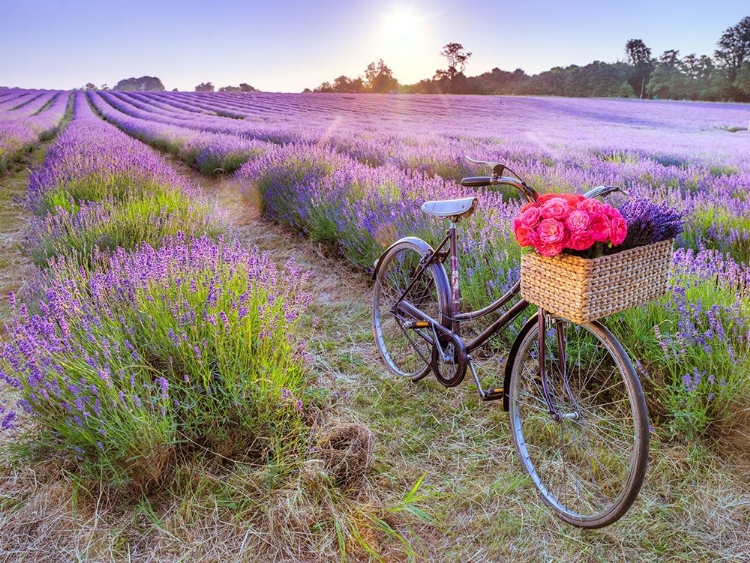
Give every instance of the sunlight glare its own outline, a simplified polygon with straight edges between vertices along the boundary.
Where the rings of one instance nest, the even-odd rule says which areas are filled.
[[[403,43],[407,42],[421,31],[421,22],[419,16],[415,13],[413,9],[401,6],[398,6],[385,16],[385,31],[389,40]]]

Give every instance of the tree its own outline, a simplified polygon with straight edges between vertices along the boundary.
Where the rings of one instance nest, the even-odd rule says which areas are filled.
[[[633,66],[644,63],[651,63],[651,49],[647,47],[641,39],[631,39],[626,42],[625,50],[628,57],[628,62]]]
[[[246,93],[258,91],[257,89],[246,83],[240,83],[239,87],[241,92],[245,92]]]
[[[351,79],[346,76],[342,75],[335,79],[332,86],[335,92],[342,93],[351,93],[356,91],[354,87]]]
[[[638,93],[639,97],[643,97],[644,90],[651,77],[654,67],[651,55],[651,49],[647,47],[641,39],[631,39],[626,42],[625,51],[632,69],[628,76],[627,80],[634,92]]]
[[[212,92],[216,89],[215,88],[211,81],[203,83],[202,83],[196,86],[195,89],[196,92]]]
[[[242,90],[237,86],[225,86],[219,88],[219,92],[239,92]]]
[[[440,55],[446,58],[449,66],[446,70],[438,69],[435,74],[435,79],[447,78],[452,81],[456,75],[461,73],[465,70],[468,59],[472,56],[472,52],[465,52],[464,47],[458,43],[448,43],[443,48]]]
[[[87,83],[85,87],[86,90],[96,90],[97,88],[95,84],[91,83]]]
[[[696,54],[689,54],[678,62],[678,67],[683,75],[683,97],[693,100],[698,100],[705,96],[704,92],[710,87],[710,80],[711,72],[714,67],[710,58],[704,55],[699,58]]]
[[[730,82],[733,82],[742,66],[745,61],[750,61],[750,15],[741,20],[738,24],[727,29],[722,35],[718,43],[719,48],[715,52],[715,57],[719,66],[726,69],[727,77]]]
[[[334,93],[335,91],[331,83],[326,81],[316,88],[314,90],[315,93]]]
[[[668,66],[676,67],[679,59],[679,50],[665,50],[659,58],[659,62]]]
[[[393,91],[398,88],[398,80],[393,77],[392,71],[381,58],[377,64],[373,62],[368,65],[365,71],[363,83],[367,91],[374,93],[384,93]]]
[[[101,85],[100,90],[107,91],[111,90],[107,83]]]
[[[136,91],[164,91],[165,87],[159,78],[148,76],[144,76],[137,78],[131,78],[120,80],[113,88],[113,90]]]
[[[746,95],[750,97],[750,61],[744,62],[741,68],[737,74],[736,78],[733,84],[735,88],[736,88]]]

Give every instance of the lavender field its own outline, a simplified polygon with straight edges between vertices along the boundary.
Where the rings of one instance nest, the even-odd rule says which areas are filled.
[[[624,186],[630,194],[683,212],[685,230],[676,241],[667,297],[606,319],[633,359],[646,390],[655,440],[668,444],[704,443],[708,451],[746,458],[750,446],[750,226],[750,107],[740,104],[508,97],[87,91],[75,93],[0,89],[0,172],[21,164],[28,149],[47,141],[45,161],[32,168],[24,197],[17,202],[28,216],[19,251],[37,270],[21,292],[7,296],[13,310],[0,343],[0,421],[14,459],[63,459],[84,479],[100,480],[113,490],[149,494],[182,487],[180,463],[207,450],[221,458],[272,467],[252,488],[307,476],[301,461],[322,442],[311,435],[339,390],[320,391],[307,343],[322,338],[308,311],[316,289],[306,285],[307,272],[293,261],[277,269],[271,254],[252,249],[217,201],[202,190],[203,178],[242,195],[235,200],[249,207],[255,197],[263,217],[286,226],[290,242],[299,234],[328,247],[344,280],[354,270],[363,281],[384,248],[402,236],[417,235],[436,243],[445,228],[418,209],[425,200],[478,195],[481,209],[462,225],[463,304],[481,308],[517,282],[521,253],[510,228],[521,202],[513,192],[475,192],[459,185],[461,177],[486,173],[466,156],[506,163],[539,192],[582,192],[601,184]],[[333,537],[348,538],[320,549],[321,559],[352,543],[362,549],[361,526],[400,545],[429,523],[411,503],[425,502],[415,489],[401,499],[373,496],[392,506],[344,504],[341,520],[326,522]],[[740,543],[724,539],[721,549],[707,539],[701,554],[708,560],[719,553],[742,557]],[[487,368],[499,372],[511,333]],[[407,492],[427,470],[397,480]],[[365,373],[354,361],[340,377],[355,379]],[[308,516],[308,527],[326,511],[320,499]],[[175,170],[177,159],[193,169],[193,180]],[[558,557],[569,556],[574,548],[564,542],[554,550]],[[734,531],[748,515],[729,511]],[[653,517],[651,503],[635,519]],[[608,554],[604,536],[595,553]],[[313,531],[294,540],[315,541]],[[664,494],[644,492],[648,502]],[[386,367],[377,365],[374,374],[385,376]]]
[[[750,136],[740,128],[750,119],[750,113],[744,105],[540,98],[232,94],[91,92],[87,95],[96,112],[128,134],[179,156],[205,173],[235,173],[236,179],[255,185],[261,192],[265,214],[333,247],[350,262],[367,270],[388,243],[413,232],[435,240],[443,227],[423,217],[418,207],[424,200],[468,195],[457,182],[463,176],[481,173],[465,156],[506,162],[539,191],[584,191],[600,184],[624,186],[634,196],[665,204],[686,214],[685,231],[678,241],[669,299],[619,315],[610,322],[641,367],[643,378],[653,383],[656,411],[676,434],[700,435],[714,423],[731,427],[746,420],[750,394],[750,303],[748,296],[750,249]],[[517,210],[514,194],[482,194],[482,213],[472,218],[462,242],[469,281],[466,303],[477,307],[514,283],[518,276],[518,249],[510,236],[509,220]]]

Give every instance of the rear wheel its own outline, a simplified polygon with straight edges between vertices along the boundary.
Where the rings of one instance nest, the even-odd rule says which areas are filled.
[[[512,437],[522,464],[541,494],[543,501],[568,523],[585,528],[598,528],[611,524],[623,516],[637,497],[646,472],[649,436],[647,408],[641,387],[629,358],[613,335],[599,323],[580,325],[561,320],[547,330],[545,340],[545,371],[550,398],[561,418],[554,420],[546,403],[539,371],[538,325],[534,325],[523,337],[512,368],[509,396]],[[558,331],[562,331],[564,346],[562,363]]]
[[[375,281],[373,304],[373,324],[375,339],[379,350],[387,366],[397,375],[417,380],[428,374],[432,350],[433,332],[428,328],[406,328],[405,323],[415,320],[405,314],[398,306],[401,299],[436,321],[440,323],[444,304],[444,289],[447,285],[447,277],[441,263],[433,263],[420,274],[405,296],[404,293],[421,269],[422,260],[429,252],[427,244],[416,239],[398,242],[381,257]]]

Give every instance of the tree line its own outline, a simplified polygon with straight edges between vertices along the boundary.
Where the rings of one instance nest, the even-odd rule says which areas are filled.
[[[362,76],[353,79],[343,75],[330,82],[324,82],[312,91],[319,93],[386,93],[524,95],[552,95],[578,97],[625,97],[750,102],[750,15],[726,30],[720,38],[713,56],[690,54],[681,57],[679,50],[668,50],[655,58],[642,39],[630,39],[625,46],[626,61],[611,63],[596,61],[583,66],[556,67],[536,75],[529,75],[521,69],[510,72],[495,68],[478,76],[468,77],[463,73],[471,54],[459,43],[446,44],[440,54],[446,59],[447,68],[437,70],[432,77],[411,85],[400,85],[390,69],[382,59],[377,63],[370,63]]]
[[[92,83],[88,83],[81,89],[90,90],[95,90],[136,91],[165,91],[166,89],[160,78],[151,76],[144,76],[140,77],[133,77],[121,80],[111,89],[106,83],[98,87]],[[220,87],[217,91],[224,92],[255,92],[259,90],[246,83],[240,83],[239,86],[228,86]],[[215,91],[215,87],[212,82],[203,82],[194,87],[196,92],[211,92]],[[177,92],[177,89],[172,90]]]

